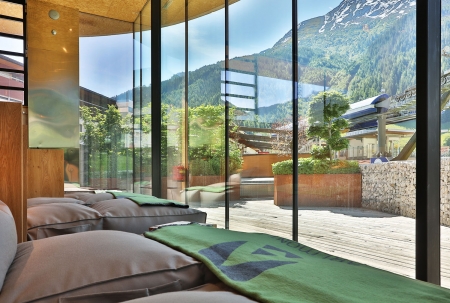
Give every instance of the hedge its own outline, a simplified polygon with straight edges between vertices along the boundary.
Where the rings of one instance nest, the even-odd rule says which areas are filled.
[[[346,160],[314,160],[311,158],[302,158],[298,160],[298,174],[345,174],[360,173],[360,169],[358,161]],[[293,172],[293,160],[286,160],[272,164],[272,170],[274,175],[291,175]]]

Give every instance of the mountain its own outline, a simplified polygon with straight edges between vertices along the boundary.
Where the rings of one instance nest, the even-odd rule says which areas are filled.
[[[374,96],[382,91],[390,95],[398,94],[415,85],[416,55],[416,20],[415,16],[416,2],[412,0],[345,0],[325,15],[302,21],[298,25],[299,79],[300,83],[324,86],[347,93],[353,103]],[[270,48],[259,53],[232,59],[229,65],[234,69],[250,72],[257,70],[259,76],[288,80],[292,78],[292,30],[284,34],[280,33],[280,39]],[[221,73],[224,63],[219,62],[216,64],[205,66],[195,71],[189,72],[189,104],[193,107],[203,104],[222,104],[221,95]],[[162,84],[162,101],[180,107],[183,96],[183,78],[176,75]],[[286,117],[283,105],[273,106],[273,102],[259,111],[259,121],[270,122]],[[442,0],[442,28],[442,48],[450,43],[450,0]],[[301,115],[305,114],[309,98],[300,99]],[[443,71],[450,68],[450,58],[442,58]],[[149,96],[150,87],[143,87],[143,94]],[[271,96],[277,93],[272,91]],[[147,103],[149,97],[145,97]]]

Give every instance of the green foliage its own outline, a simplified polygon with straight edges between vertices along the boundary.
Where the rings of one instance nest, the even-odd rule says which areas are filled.
[[[326,142],[326,146],[320,149],[318,148],[312,151],[311,156],[316,159],[323,159],[324,152],[328,151],[328,157],[332,160],[332,150],[341,150],[347,148],[349,143],[347,139],[341,137],[341,130],[347,128],[348,124],[347,120],[339,117],[347,111],[350,107],[348,98],[342,94],[336,91],[326,91],[315,95],[309,105],[308,116],[309,127],[307,133],[310,138],[317,137],[321,138]]]
[[[118,165],[118,157],[122,154],[127,154],[125,143],[126,141],[125,137],[131,133],[131,115],[122,116],[118,109],[112,105],[108,105],[107,109],[103,111],[96,107],[80,106],[80,113],[84,128],[84,132],[81,132],[80,137],[84,144],[84,148],[88,149],[89,161],[89,178],[95,177],[99,174],[101,177],[106,169],[107,178],[112,178],[117,177]]]
[[[358,161],[336,160],[318,160],[311,158],[303,158],[298,160],[298,170],[299,174],[347,174],[360,173],[360,169]],[[286,160],[272,164],[272,170],[274,175],[291,175],[293,172],[293,160]]]
[[[322,160],[323,160],[329,157],[329,150],[328,146],[313,146],[311,150],[311,155],[313,159]]]
[[[211,106],[213,105],[203,105],[189,109],[189,170],[191,175],[224,175],[225,171],[225,113],[225,107],[222,105]],[[229,168],[231,174],[241,168],[243,160],[240,149],[236,142],[231,139],[229,141]],[[234,109],[229,110],[231,122],[234,115]],[[231,125],[230,129],[236,128]]]

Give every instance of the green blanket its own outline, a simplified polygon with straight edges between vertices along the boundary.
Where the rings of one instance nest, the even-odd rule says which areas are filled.
[[[153,239],[183,252],[203,262],[226,284],[243,294],[257,301],[275,303],[309,302],[313,303],[324,302],[360,303],[401,302],[450,302],[450,290],[431,284],[398,275],[324,253],[291,240],[265,234],[245,233],[201,226],[193,224],[185,226],[169,226],[145,233],[146,237]]]
[[[136,203],[140,206],[170,206],[184,208],[189,208],[189,205],[170,200],[162,199],[153,196],[126,192],[120,192],[106,191],[109,193],[113,195],[116,199],[125,198],[130,200]]]
[[[199,191],[218,193],[223,192],[229,189],[233,189],[232,188],[231,186],[226,187],[224,186],[195,186],[191,187],[185,188],[186,191],[197,190],[201,190]]]

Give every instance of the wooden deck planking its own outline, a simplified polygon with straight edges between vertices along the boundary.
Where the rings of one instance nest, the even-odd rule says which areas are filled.
[[[346,208],[299,208],[299,242],[303,244],[336,256],[348,259],[402,275],[414,278],[415,274],[415,219],[364,209]],[[249,200],[230,203],[230,229],[238,231],[251,232],[261,232],[292,239],[292,209],[273,205],[273,200]],[[441,266],[442,286],[450,288],[450,228],[441,226]],[[224,228],[224,218],[225,211],[222,203],[217,206],[202,207],[202,205],[190,205],[208,213],[207,222],[217,224],[219,228]]]

